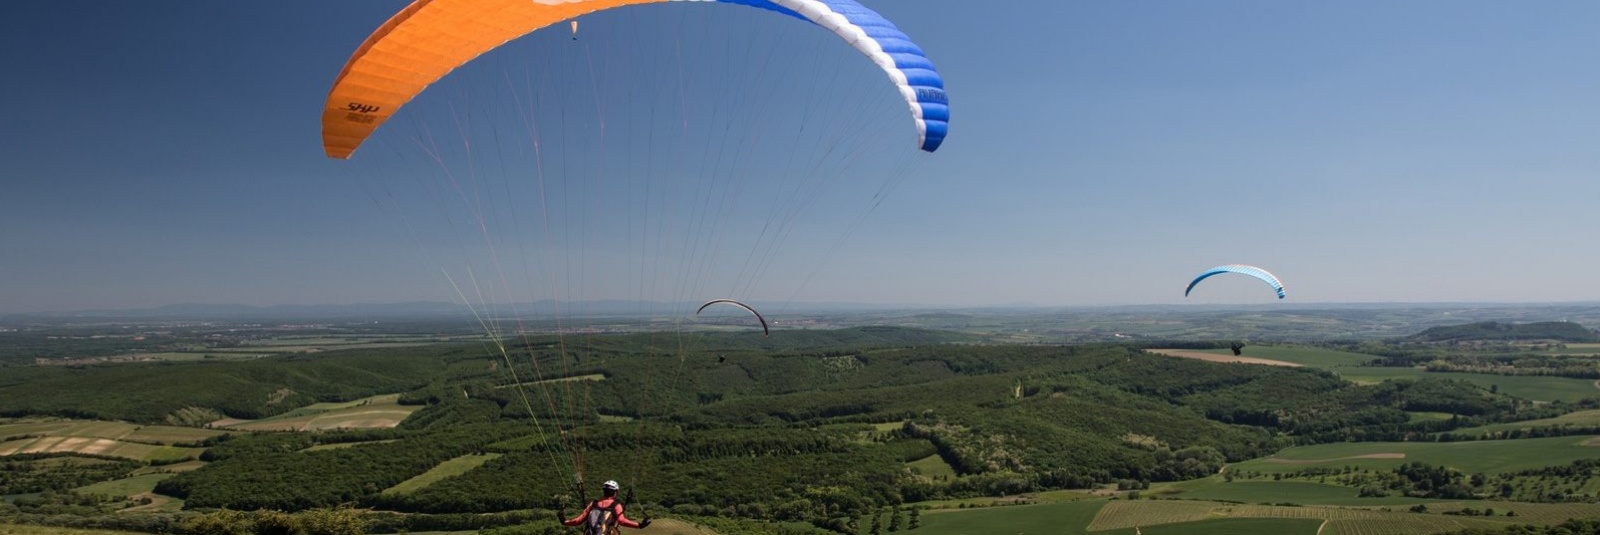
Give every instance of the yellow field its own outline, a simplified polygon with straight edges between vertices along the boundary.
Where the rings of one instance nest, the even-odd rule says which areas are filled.
[[[433,483],[443,479],[463,474],[503,455],[496,453],[488,453],[481,455],[466,455],[448,460],[423,473],[411,478],[383,491],[386,494],[407,494],[423,488]]]
[[[212,427],[250,431],[310,431],[340,429],[391,428],[396,426],[413,412],[422,409],[421,405],[398,405],[398,394],[387,394],[344,403],[317,403],[274,417],[257,420],[241,420],[231,419],[213,422]]]
[[[100,438],[84,437],[65,437],[48,436],[44,437],[14,440],[0,443],[0,456],[25,454],[71,453],[115,457],[144,461],[162,461],[192,459],[197,458],[203,450],[198,448],[189,448],[132,443]]]
[[[198,442],[222,434],[220,431],[184,427],[151,425],[145,426],[123,422],[90,420],[56,419],[51,418],[20,420],[0,425],[0,441],[25,436],[77,437],[98,438],[121,441],[171,445],[173,444]]]
[[[1151,353],[1174,357],[1195,359],[1213,362],[1228,363],[1241,363],[1293,367],[1300,367],[1300,364],[1284,361],[1244,356],[1225,355],[1203,351],[1172,349],[1149,349]]]

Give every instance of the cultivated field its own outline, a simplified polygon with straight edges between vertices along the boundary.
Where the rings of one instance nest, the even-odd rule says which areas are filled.
[[[1551,418],[1509,423],[1496,424],[1460,429],[1450,432],[1453,434],[1472,436],[1490,432],[1557,426],[1600,426],[1600,409],[1578,411]]]
[[[203,450],[198,448],[190,448],[133,443],[100,438],[47,436],[38,438],[22,439],[0,442],[0,456],[29,454],[73,453],[77,454],[116,457],[142,461],[173,461],[197,458]]]
[[[342,403],[316,403],[274,417],[257,420],[225,420],[211,423],[213,427],[251,431],[309,431],[339,429],[391,428],[396,426],[413,412],[422,409],[421,405],[401,405],[397,404],[398,394],[388,394]]]
[[[915,472],[922,476],[936,479],[942,477],[955,478],[957,475],[953,467],[952,467],[938,455],[932,455],[906,464]]]
[[[120,441],[168,445],[198,442],[224,433],[220,431],[183,427],[133,424],[124,422],[45,418],[20,420],[0,425],[0,441],[29,436],[74,437],[100,438]]]
[[[1547,352],[1554,355],[1577,356],[1600,356],[1600,343],[1567,343],[1565,348],[1555,348],[1547,350]]]
[[[1243,470],[1263,472],[1289,472],[1316,466],[1353,466],[1364,468],[1391,469],[1407,462],[1421,462],[1449,467],[1469,473],[1497,473],[1566,464],[1576,460],[1600,456],[1600,449],[1583,444],[1592,437],[1577,436],[1530,439],[1435,443],[1427,442],[1390,442],[1336,443],[1288,448],[1273,456],[1230,465],[1229,470]]]
[[[75,492],[120,497],[128,497],[140,494],[151,493],[159,482],[175,475],[170,474],[154,474],[140,475],[127,478],[97,483],[73,489]]]
[[[1280,366],[1297,367],[1302,365],[1291,362],[1244,356],[1235,356],[1230,353],[1220,353],[1208,351],[1204,351],[1173,349],[1151,349],[1151,353],[1174,357],[1195,359],[1213,362],[1254,364]]]
[[[1433,513],[1424,514],[1366,508],[1273,506],[1208,502],[1146,500],[1142,501],[1112,501],[1101,509],[1088,526],[1088,530],[1095,532],[1226,518],[1295,519],[1312,522],[1313,527],[1327,521],[1322,532],[1354,535],[1423,534],[1454,531],[1472,527],[1500,527],[1530,521],[1523,518],[1499,519],[1456,516]],[[1552,517],[1557,523],[1570,517],[1556,518]]]
[[[491,460],[501,457],[499,453],[489,453],[481,455],[466,455],[448,460],[423,473],[411,478],[383,491],[389,494],[405,494],[414,492],[442,479],[463,474]]]
[[[513,387],[553,383],[585,381],[600,381],[606,379],[606,375],[597,373],[584,375],[541,380],[531,381],[525,381],[521,383],[517,383],[497,386],[497,389],[509,388]]]
[[[0,524],[0,535],[143,535],[132,532],[101,530],[86,530],[25,525]]]
[[[1374,383],[1392,379],[1415,379],[1426,378],[1459,379],[1487,388],[1494,387],[1501,393],[1536,401],[1556,401],[1573,402],[1584,398],[1600,396],[1600,391],[1592,380],[1547,376],[1513,376],[1449,372],[1428,372],[1419,368],[1360,367],[1356,368],[1341,368],[1335,371],[1348,380],[1360,383]]]

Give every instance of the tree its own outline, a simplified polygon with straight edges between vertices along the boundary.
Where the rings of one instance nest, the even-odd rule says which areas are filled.
[[[882,535],[883,525],[883,516],[881,511],[876,513],[870,530],[870,535]]]
[[[891,510],[888,528],[888,532],[896,532],[900,530],[901,526],[901,510],[899,505],[894,505]]]
[[[912,507],[909,513],[909,529],[914,530],[920,528],[920,507]]]

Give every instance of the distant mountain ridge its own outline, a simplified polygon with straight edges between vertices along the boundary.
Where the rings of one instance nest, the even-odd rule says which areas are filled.
[[[1489,321],[1458,325],[1433,327],[1406,338],[1409,340],[1435,342],[1442,341],[1482,341],[1537,340],[1555,340],[1565,342],[1600,342],[1600,333],[1575,323],[1561,321],[1541,322],[1519,324]]]

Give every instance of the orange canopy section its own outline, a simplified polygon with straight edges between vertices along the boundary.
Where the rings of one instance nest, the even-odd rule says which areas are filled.
[[[634,4],[658,3],[665,0],[416,0],[377,29],[356,51],[335,80],[326,104],[322,119],[324,148],[329,157],[344,159],[397,110],[425,88],[459,66],[496,47],[538,29],[596,11]]]

